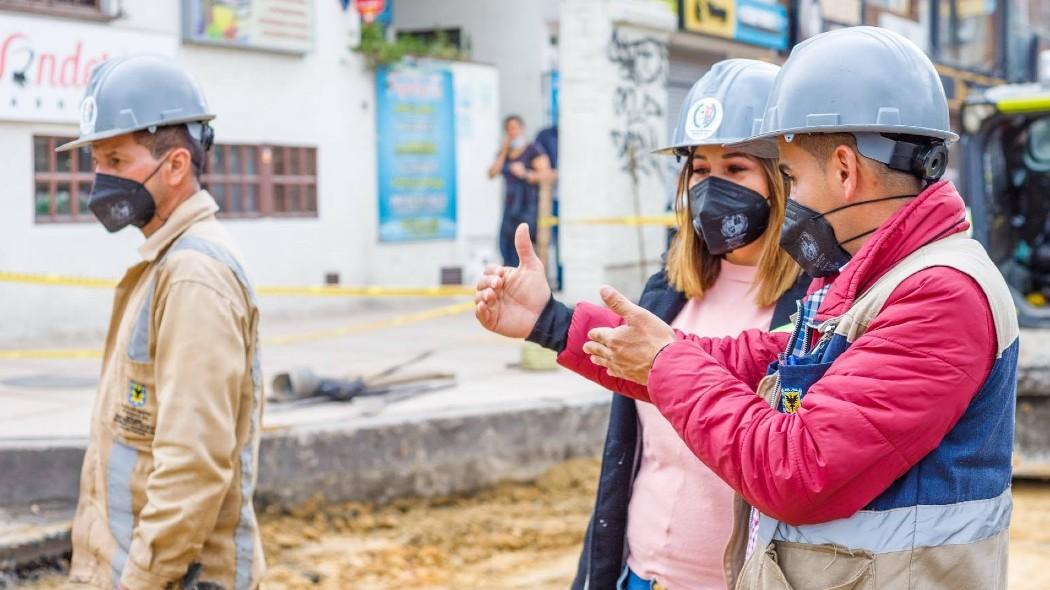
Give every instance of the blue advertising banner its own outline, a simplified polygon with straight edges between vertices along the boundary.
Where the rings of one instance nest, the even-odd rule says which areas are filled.
[[[559,102],[560,78],[558,70],[553,70],[549,75],[549,100],[550,118],[549,125],[557,126],[559,119]]]
[[[736,11],[737,19],[736,24],[735,39],[741,42],[766,47],[780,51],[787,51],[789,21],[786,7],[780,4],[759,0],[736,0]]]
[[[448,70],[416,67],[396,66],[377,69],[377,105],[379,228],[379,240],[386,242],[451,239],[456,238],[456,168],[454,106],[452,75]]]

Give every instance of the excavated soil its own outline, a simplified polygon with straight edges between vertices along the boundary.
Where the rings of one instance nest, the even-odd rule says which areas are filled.
[[[556,467],[532,484],[506,484],[471,495],[434,499],[402,499],[380,507],[361,502],[330,505],[312,501],[292,511],[267,511],[260,517],[270,569],[263,587],[269,590],[302,590],[389,589],[452,590],[497,589],[562,590],[568,587],[575,570],[577,555],[592,504],[599,462],[592,460],[574,460]],[[1050,482],[1016,482],[1014,489],[1015,505],[1011,530],[1010,590],[1044,590],[1050,587]],[[61,578],[50,573],[38,581],[18,586],[38,590],[62,588]]]

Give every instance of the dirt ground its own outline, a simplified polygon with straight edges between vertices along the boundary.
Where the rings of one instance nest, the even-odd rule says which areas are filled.
[[[576,460],[557,466],[533,484],[507,484],[467,497],[399,500],[381,507],[355,503],[327,506],[312,502],[290,513],[268,511],[261,518],[270,569],[264,585],[267,590],[408,588],[424,590],[453,589],[459,590],[496,589],[565,590],[574,574],[578,550],[591,506],[598,467],[597,460]],[[1017,482],[1014,488],[1014,508],[1010,554],[1010,590],[1044,590],[1050,587],[1050,482]],[[18,587],[37,590],[62,588],[60,578],[52,576],[32,584]]]

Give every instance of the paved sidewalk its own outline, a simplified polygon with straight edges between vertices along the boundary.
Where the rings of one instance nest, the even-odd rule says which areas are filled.
[[[410,317],[425,311],[452,306],[464,300],[431,299],[427,300],[389,300],[367,311],[292,319],[264,320],[262,340],[284,339],[348,328],[366,330],[360,333],[263,347],[263,366],[268,388],[274,374],[297,367],[307,367],[324,376],[345,376],[374,373],[430,350],[433,355],[405,370],[415,371],[445,371],[455,373],[458,382],[455,388],[397,402],[383,408],[381,414],[388,417],[425,413],[444,414],[457,409],[479,410],[517,407],[524,402],[592,399],[600,389],[562,370],[551,372],[530,372],[511,367],[520,360],[522,343],[490,334],[479,327],[470,312],[398,326],[378,327],[373,325],[386,320]],[[0,359],[0,447],[58,441],[81,442],[87,439],[99,359]],[[271,403],[263,421],[268,430],[342,423],[376,411],[373,403],[364,411],[353,404],[326,404],[291,409]],[[56,343],[55,348],[70,349],[100,348],[100,340]]]
[[[604,437],[609,393],[564,370],[528,372],[514,366],[521,358],[523,344],[486,333],[468,312],[442,316],[463,300],[383,300],[356,311],[308,317],[264,319],[263,341],[284,342],[263,348],[263,364],[267,382],[278,372],[305,366],[326,377],[372,374],[431,350],[432,354],[410,370],[454,372],[458,383],[452,388],[390,403],[326,403],[292,407],[270,404],[266,410],[257,497],[260,503],[297,504],[318,493],[331,500],[359,499],[380,500],[407,495],[435,495],[469,491],[507,479],[528,480],[567,458],[597,455]],[[65,548],[69,512],[76,498],[80,464],[87,439],[99,361],[95,359],[0,360],[0,548],[0,570]],[[1050,331],[1022,333],[1018,422],[1029,435],[1019,435],[1020,442],[1044,432],[1050,380]],[[54,348],[90,349],[99,347],[99,340],[55,343]],[[1046,445],[1032,444],[1038,454],[1027,457],[1047,462]]]
[[[495,336],[479,328],[470,312],[416,321],[419,316],[440,315],[464,300],[385,300],[358,311],[310,317],[264,320],[262,340],[292,342],[263,348],[263,365],[267,386],[277,372],[305,366],[323,376],[370,375],[429,351],[433,354],[406,370],[452,372],[458,381],[451,388],[385,404],[372,399],[357,403],[323,403],[292,407],[269,403],[265,415],[257,498],[262,503],[296,504],[318,493],[330,499],[386,499],[397,496],[443,494],[468,491],[506,479],[529,479],[567,458],[598,453],[604,433],[609,394],[567,371],[529,372],[516,367],[522,355],[522,343]],[[64,546],[70,508],[75,501],[80,466],[89,431],[99,359],[0,359],[0,560],[24,562]],[[98,349],[101,340],[54,343],[54,349]],[[335,332],[345,334],[337,337],[320,337]]]

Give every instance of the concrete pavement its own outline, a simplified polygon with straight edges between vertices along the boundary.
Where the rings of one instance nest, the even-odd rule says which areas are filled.
[[[406,495],[444,494],[467,491],[505,479],[527,479],[570,457],[597,454],[604,434],[609,394],[567,371],[531,372],[516,368],[523,344],[482,331],[469,312],[417,321],[420,316],[440,315],[462,300],[385,300],[342,313],[309,317],[264,319],[262,340],[295,343],[264,346],[263,363],[267,384],[277,372],[305,366],[324,376],[372,374],[431,350],[432,355],[406,370],[453,372],[457,380],[453,387],[386,404],[379,400],[301,405],[267,404],[257,497],[260,503],[296,504],[318,493],[333,501],[355,499],[379,500]],[[89,431],[99,359],[2,359],[0,369],[0,570],[4,559],[24,562],[26,557],[54,550],[77,494],[80,464]],[[62,342],[62,349],[91,349],[100,346],[98,341]]]
[[[296,367],[308,367],[324,377],[371,374],[430,350],[433,354],[409,370],[453,372],[458,377],[455,387],[388,404],[372,399],[350,404],[267,405],[257,498],[261,503],[296,504],[318,493],[333,501],[353,499],[381,500],[404,495],[444,494],[468,491],[505,479],[529,479],[567,458],[598,453],[604,434],[609,394],[567,371],[527,372],[513,366],[521,359],[521,343],[491,335],[477,326],[470,312],[443,316],[458,300],[385,300],[322,316],[264,319],[262,339],[284,343],[263,347],[265,378]],[[98,359],[5,359],[0,355],[0,558],[0,570],[65,546],[70,511],[76,498],[80,464],[87,440]],[[1050,418],[1050,339],[1050,332],[1025,331],[1022,335],[1018,415],[1018,471],[1045,476],[1050,454],[1045,425]],[[61,343],[63,348],[83,349],[98,348],[101,338]]]

